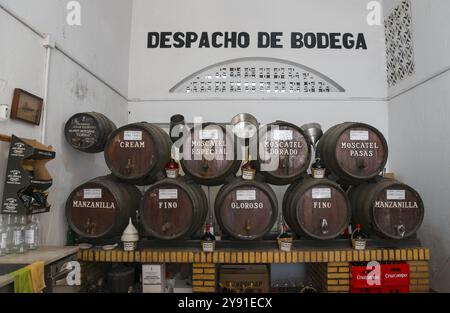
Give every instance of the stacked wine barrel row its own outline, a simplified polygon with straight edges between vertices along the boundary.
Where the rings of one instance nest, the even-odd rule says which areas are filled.
[[[100,239],[106,239],[120,236],[131,218],[135,224],[143,227],[144,235],[163,240],[185,239],[190,237],[201,228],[205,221],[208,211],[207,199],[202,189],[190,180],[182,178],[174,179],[164,179],[150,186],[144,195],[133,185],[121,181],[111,175],[106,177],[99,177],[77,187],[69,196],[66,203],[66,215],[69,225],[78,235],[87,240]]]
[[[242,164],[237,155],[236,138],[223,125],[210,123],[192,129],[182,151],[183,157],[181,165],[187,178],[161,180],[164,166],[169,160],[171,141],[168,135],[157,126],[143,122],[124,126],[110,133],[104,149],[105,160],[114,178],[98,179],[81,186],[69,197],[66,208],[69,223],[78,234],[86,238],[106,237],[115,235],[133,213],[120,199],[133,197],[134,211],[139,207],[135,202],[141,199],[132,185],[151,185],[140,202],[139,216],[141,225],[147,235],[164,240],[188,238],[201,228],[208,211],[206,198],[203,191],[197,184],[212,186],[224,185],[217,196],[215,204],[215,216],[222,230],[235,239],[246,240],[260,239],[271,230],[278,217],[278,209],[276,195],[268,184],[283,185],[291,184],[283,199],[283,215],[290,228],[301,237],[323,240],[332,239],[340,235],[352,219],[354,224],[359,223],[370,234],[393,239],[409,238],[419,228],[423,218],[423,205],[419,195],[410,187],[397,182],[377,181],[387,161],[388,149],[386,141],[381,133],[369,125],[358,123],[345,123],[334,126],[324,134],[318,145],[318,152],[332,179],[312,179],[306,173],[311,161],[311,145],[309,139],[299,127],[285,122],[274,122],[258,133],[258,159],[254,161],[261,173],[262,181],[245,181],[234,177]],[[92,200],[92,193],[90,184],[107,181],[108,189]],[[349,194],[351,200],[338,184],[352,185]],[[111,202],[111,198],[117,201],[113,207],[101,204]],[[86,202],[86,208],[72,205]],[[108,217],[101,221],[97,219],[103,214]],[[88,211],[93,205],[95,210]]]
[[[346,187],[350,186],[348,195],[352,211],[352,224],[361,224],[362,230],[372,236],[396,240],[403,239],[413,236],[421,226],[424,215],[424,206],[419,194],[410,186],[394,180],[381,178],[380,174],[385,167],[388,157],[388,147],[384,136],[376,129],[370,125],[359,123],[342,123],[331,128],[325,133],[319,142],[317,150],[322,161],[334,180]]]

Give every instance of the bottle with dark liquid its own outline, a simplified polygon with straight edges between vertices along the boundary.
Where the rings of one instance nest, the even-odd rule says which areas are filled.
[[[366,247],[367,235],[362,232],[361,229],[361,225],[359,224],[357,224],[354,231],[353,232],[351,237],[352,241],[352,245],[354,249],[359,250],[365,250]]]
[[[282,232],[279,237],[279,238],[283,239],[284,238],[292,238],[288,232],[288,229],[286,224],[283,224],[282,227]]]
[[[353,238],[356,239],[366,239],[367,237],[361,230],[361,225],[359,224],[357,224],[355,228],[355,230],[353,234]]]
[[[176,179],[179,175],[179,166],[177,162],[172,158],[166,165],[165,168],[166,172],[166,176],[169,178]]]
[[[311,170],[313,178],[318,179],[323,179],[325,176],[325,169],[322,164],[321,159],[319,155],[317,155],[316,159],[314,164],[312,164]]]
[[[215,248],[215,244],[216,240],[215,236],[211,233],[210,228],[211,230],[211,226],[210,224],[206,224],[205,228],[205,232],[203,236],[201,237],[202,245],[202,250],[205,252],[213,252]]]
[[[292,250],[293,238],[288,232],[288,228],[286,224],[283,223],[281,229],[281,233],[278,238],[279,245],[279,249],[282,251],[289,252]]]
[[[249,156],[248,159],[248,161],[243,165],[241,169],[242,171],[242,179],[245,180],[255,180],[256,170],[253,166],[251,160],[251,156]]]

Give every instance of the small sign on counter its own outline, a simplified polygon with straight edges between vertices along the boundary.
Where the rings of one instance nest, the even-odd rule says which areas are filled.
[[[163,293],[165,285],[165,264],[147,264],[142,266],[142,275],[143,293]]]

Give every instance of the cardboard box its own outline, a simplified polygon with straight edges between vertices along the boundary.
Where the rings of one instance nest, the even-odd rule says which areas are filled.
[[[175,285],[173,291],[173,293],[192,293],[193,291],[192,287],[191,280],[187,279],[181,279],[181,275],[177,275],[175,279]]]
[[[270,289],[269,280],[269,273],[267,265],[225,265],[220,268],[219,280],[222,292],[243,292],[241,291],[257,293],[268,293]]]

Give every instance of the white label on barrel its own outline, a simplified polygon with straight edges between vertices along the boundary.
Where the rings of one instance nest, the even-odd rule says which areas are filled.
[[[213,252],[214,250],[214,242],[202,241],[202,248],[203,252]]]
[[[315,199],[327,199],[331,198],[331,188],[313,188],[312,191],[312,198]]]
[[[219,138],[219,133],[217,129],[213,129],[211,130],[204,130],[200,131],[199,135],[201,140],[218,140]]]
[[[159,199],[161,200],[178,199],[178,190],[176,189],[159,189]]]
[[[350,131],[350,140],[355,141],[365,141],[369,140],[369,132],[367,131]]]
[[[84,199],[101,199],[102,197],[102,189],[84,189]]]
[[[273,140],[282,141],[286,141],[293,140],[293,131],[291,130],[274,130],[272,133],[272,138]]]
[[[406,194],[405,190],[387,190],[387,194],[386,196],[387,200],[405,200],[406,198]]]
[[[236,200],[239,201],[252,201],[256,200],[256,190],[239,190],[237,191],[236,192]]]
[[[124,140],[127,141],[141,141],[142,139],[142,131],[125,131],[124,134]]]

